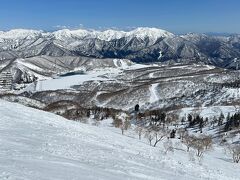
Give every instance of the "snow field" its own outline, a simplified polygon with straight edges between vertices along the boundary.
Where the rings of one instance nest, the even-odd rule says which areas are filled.
[[[174,153],[164,153],[164,149],[162,144],[155,148],[149,146],[147,142],[138,140],[136,136],[131,130],[122,137],[120,129],[112,128],[108,122],[104,122],[98,127],[67,120],[59,116],[49,113],[33,109],[16,104],[0,101],[0,170],[0,179],[28,180],[37,179],[41,180],[70,179],[112,179],[160,179],[172,180],[176,179],[185,180],[205,179],[228,180],[239,179],[240,173],[238,164],[233,164],[230,158],[223,154],[222,148],[218,147],[204,156],[202,163],[194,162],[189,161],[189,157],[185,151],[185,147],[177,142],[177,139],[173,142],[177,148]]]

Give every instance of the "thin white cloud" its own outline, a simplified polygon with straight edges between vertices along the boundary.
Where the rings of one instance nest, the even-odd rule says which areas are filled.
[[[82,24],[78,24],[80,25],[74,26],[60,25],[53,26],[53,28],[58,29],[80,29],[84,28],[84,25]]]

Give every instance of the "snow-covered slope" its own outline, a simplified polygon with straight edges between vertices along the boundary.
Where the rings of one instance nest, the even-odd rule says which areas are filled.
[[[14,77],[13,78],[14,82],[18,82],[22,80],[24,82],[31,82],[36,76],[40,80],[45,79],[49,79],[53,77],[57,77],[59,75],[65,75],[63,74],[79,71],[87,72],[91,71],[91,73],[87,73],[91,76],[97,77],[99,75],[103,75],[109,72],[109,70],[116,74],[121,70],[129,68],[133,66],[136,68],[136,66],[140,66],[142,65],[137,65],[131,61],[126,59],[100,59],[84,57],[78,56],[79,57],[70,56],[60,57],[42,56],[38,57],[39,56],[30,58],[22,59],[17,59],[11,62],[9,66]],[[59,89],[70,87],[62,84],[63,87]],[[79,83],[73,84],[70,85],[75,85]],[[58,89],[57,87],[53,89]],[[101,73],[97,72],[101,71]]]
[[[6,31],[1,31],[0,34],[0,40],[3,39],[17,39],[15,40],[20,39],[29,38],[33,38],[42,34],[44,32],[42,31],[35,30],[21,29],[12,29],[14,30]]]
[[[186,180],[206,179],[211,180],[235,180],[239,179],[240,173],[238,164],[233,164],[222,152],[221,148],[216,147],[214,151],[206,155],[202,163],[190,162],[188,156],[183,147],[178,145],[174,153],[167,154],[163,153],[163,147],[150,147],[145,141],[140,141],[132,135],[122,136],[119,129],[108,127],[96,127],[67,120],[59,116],[45,112],[25,107],[17,104],[6,102],[1,100],[0,103],[0,171],[0,179],[23,180],[31,180],[35,179],[42,180],[59,180],[64,179],[93,180],[134,179],[175,180],[173,179]]]

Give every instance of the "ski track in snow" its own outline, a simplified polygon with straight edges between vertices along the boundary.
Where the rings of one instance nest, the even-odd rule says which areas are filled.
[[[232,163],[230,158],[225,156],[221,148],[215,148],[213,152],[205,155],[202,165],[196,162],[190,162],[187,153],[182,150],[177,150],[173,153],[163,154],[163,147],[150,147],[147,142],[139,140],[131,134],[131,130],[126,136],[122,136],[120,130],[116,128],[110,127],[110,122],[103,126],[98,127],[67,120],[59,116],[13,103],[6,102],[1,100],[0,105],[0,179],[21,180],[82,180],[114,180],[130,179],[159,180],[225,180],[238,180],[240,175],[239,168],[239,164]],[[180,144],[176,147],[184,149]]]
[[[150,103],[154,103],[154,102],[158,101],[159,97],[158,98],[157,88],[159,84],[160,83],[154,83],[156,84],[151,84],[149,88],[150,94],[150,101],[149,99]]]
[[[159,98],[158,95],[157,90],[157,86],[160,84],[158,83],[154,83],[156,84],[151,84],[149,88],[150,94],[150,100],[149,98],[150,103],[156,102]],[[154,76],[154,72],[149,74],[149,78],[153,78]]]

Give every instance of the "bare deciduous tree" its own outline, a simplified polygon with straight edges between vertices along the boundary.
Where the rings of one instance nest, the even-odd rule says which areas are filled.
[[[172,152],[174,152],[173,144],[171,140],[169,139],[163,143],[164,149],[165,149],[165,153]]]
[[[163,140],[164,137],[167,137],[168,133],[165,129],[166,128],[160,128],[156,131],[154,131],[155,141],[154,145],[152,146],[156,147],[157,143],[158,143],[162,140]]]
[[[152,131],[151,130],[147,130],[145,133],[145,138],[147,138],[149,142],[150,146],[152,146],[152,140],[154,139],[154,135]]]
[[[145,136],[149,141],[151,147],[152,143],[152,140],[154,140],[154,142],[153,147],[157,147],[156,146],[160,141],[164,139],[165,136],[166,138],[169,132],[164,128],[160,127],[152,127],[146,131]]]
[[[197,138],[195,137],[192,142],[192,143],[191,147],[196,150],[196,154],[198,157],[202,157],[205,150],[205,147],[203,143],[202,139]]]
[[[186,133],[183,139],[183,143],[187,146],[187,152],[189,152],[191,145],[192,147],[192,142],[194,138],[191,136],[187,134]]]
[[[210,136],[202,135],[203,145],[204,145],[206,150],[213,148],[212,147],[212,142],[213,144],[212,139],[212,137]]]
[[[100,122],[98,120],[94,119],[93,118],[93,122],[92,125],[95,126],[99,126],[100,124]]]
[[[183,140],[186,134],[187,134],[187,130],[184,128],[179,128],[177,131],[178,134],[180,139]]]
[[[119,128],[122,124],[123,123],[122,120],[116,117],[115,118],[114,116],[113,121],[112,123],[114,127]]]
[[[232,155],[233,162],[235,163],[239,163],[240,161],[240,144],[230,144],[232,145],[227,145],[229,153]]]
[[[166,123],[167,125],[170,124],[176,123],[179,119],[179,114],[178,116],[177,112],[174,112],[167,115]]]
[[[205,152],[211,148],[212,146],[212,140],[211,136],[202,136],[198,137],[194,136],[187,136],[189,137],[185,138],[185,142],[188,148],[188,152],[190,147],[194,149],[196,152],[196,154],[198,157],[202,157],[204,153]]]
[[[131,122],[130,124],[129,120],[126,119],[123,123],[122,121],[122,124],[120,126],[122,133],[122,135],[124,135],[124,131],[129,129],[131,125]]]
[[[145,128],[141,126],[137,126],[135,129],[135,131],[138,135],[139,140],[141,140],[142,134],[143,134],[145,129],[143,129]]]

